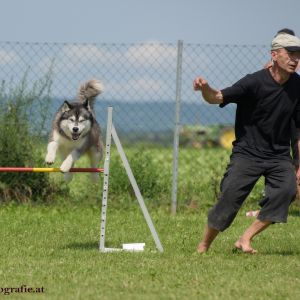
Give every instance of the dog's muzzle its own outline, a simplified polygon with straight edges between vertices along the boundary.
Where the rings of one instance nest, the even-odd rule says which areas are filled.
[[[79,131],[79,128],[77,127],[73,127],[72,138],[73,140],[77,140],[79,138],[80,134],[78,131]]]

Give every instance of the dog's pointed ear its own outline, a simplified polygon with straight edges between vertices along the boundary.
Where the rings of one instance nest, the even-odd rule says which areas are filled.
[[[65,100],[62,106],[62,112],[66,112],[72,109],[72,107],[70,103],[66,100]]]
[[[85,99],[84,103],[83,101],[83,106],[89,111],[93,110],[91,108],[89,99]]]

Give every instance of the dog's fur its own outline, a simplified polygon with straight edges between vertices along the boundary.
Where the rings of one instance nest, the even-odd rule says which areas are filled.
[[[102,157],[103,147],[101,139],[101,129],[95,118],[93,110],[93,106],[95,99],[102,91],[102,85],[100,81],[93,79],[81,85],[78,92],[77,99],[73,102],[64,101],[63,105],[59,109],[56,114],[52,123],[52,130],[50,136],[49,143],[47,147],[47,154],[45,159],[46,163],[50,165],[54,163],[57,151],[60,153],[63,161],[59,169],[64,173],[65,180],[69,182],[72,180],[72,175],[69,171],[74,165],[74,164],[83,154],[87,154],[90,159],[91,167],[97,167]],[[98,173],[90,173],[94,182],[98,179]]]

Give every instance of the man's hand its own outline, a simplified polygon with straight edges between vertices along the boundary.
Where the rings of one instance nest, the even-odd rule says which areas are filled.
[[[300,185],[300,167],[299,165],[296,175],[298,185]]]
[[[208,83],[204,78],[200,77],[196,77],[193,83],[194,90],[197,91],[201,91],[202,93],[203,98],[209,103],[212,104],[219,104],[223,102],[223,96],[221,92],[210,87]]]
[[[197,77],[194,81],[193,84],[194,90],[197,91],[199,90],[202,91],[203,87],[208,86],[208,84],[206,80],[201,77]]]

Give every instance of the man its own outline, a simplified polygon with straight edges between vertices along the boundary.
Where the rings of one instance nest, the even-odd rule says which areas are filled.
[[[293,162],[295,169],[296,173],[299,167],[299,161],[298,140],[298,134],[297,129],[295,126],[294,122],[292,122],[291,127],[291,146]],[[291,29],[287,28],[283,28],[276,33],[275,37],[279,34],[286,33],[295,36],[295,32]],[[251,211],[246,212],[246,216],[249,217],[257,217],[260,211],[261,210],[249,210]],[[300,185],[297,184],[297,192],[296,199],[299,200],[300,194]],[[271,68],[272,66],[272,61],[270,61],[264,65],[265,68]],[[296,70],[297,73],[300,74],[300,63],[299,61]],[[259,203],[260,206],[262,206],[264,202],[263,198]]]
[[[204,99],[211,104],[218,104],[222,107],[230,103],[237,103],[235,129],[236,139],[233,144],[233,148],[230,161],[221,183],[221,193],[216,205],[208,212],[208,222],[202,239],[198,246],[197,251],[201,253],[207,252],[211,244],[218,234],[230,226],[244,201],[251,191],[257,181],[261,176],[265,176],[265,200],[262,208],[257,218],[246,230],[239,240],[235,243],[235,247],[246,253],[252,254],[258,252],[250,246],[252,238],[267,228],[270,224],[286,222],[289,206],[296,194],[296,180],[290,155],[291,123],[293,118],[297,128],[300,128],[300,77],[295,72],[300,56],[300,41],[298,37],[283,33],[276,36],[272,41],[271,48],[272,67],[247,75],[232,86],[222,90],[217,90],[210,87],[204,78],[198,76],[194,81],[194,90],[200,90]],[[300,182],[300,171],[298,170],[297,177]]]

